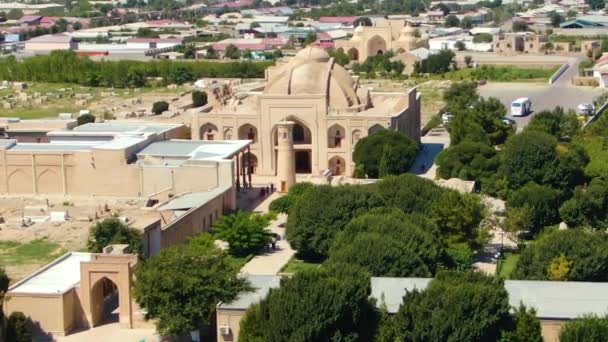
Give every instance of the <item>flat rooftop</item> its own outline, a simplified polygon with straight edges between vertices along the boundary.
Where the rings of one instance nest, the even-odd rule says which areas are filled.
[[[237,310],[244,310],[253,304],[259,303],[267,294],[271,288],[276,288],[280,287],[280,283],[281,277],[276,275],[250,275],[246,277],[253,289],[252,292],[241,293],[237,298],[237,299],[230,303],[222,303],[218,304],[218,308],[222,309]]]
[[[158,210],[187,210],[193,208],[198,207],[210,201],[223,194],[232,187],[230,186],[224,186],[211,189],[207,191],[201,192],[195,192],[182,195],[174,198],[159,207]]]
[[[42,268],[9,288],[9,292],[20,293],[45,294],[61,294],[72,288],[80,282],[80,262],[87,262],[91,260],[91,253],[77,252],[70,252],[57,259],[48,265]]]
[[[195,160],[220,160],[230,158],[247,146],[253,141],[249,140],[210,141],[173,140],[155,142],[149,145],[137,154],[137,158],[141,158],[146,156],[165,157],[178,157]]]
[[[117,121],[111,121],[113,122],[91,123],[75,127],[72,131],[79,132],[111,133],[163,133],[181,126],[181,124],[170,124],[148,123],[137,122]]]
[[[509,305],[516,307],[522,302],[528,307],[535,307],[538,317],[542,319],[573,319],[585,314],[596,314],[603,317],[608,310],[608,283],[588,282],[533,281],[523,280],[505,280],[505,287],[509,296]],[[371,296],[376,299],[379,306],[384,301],[389,313],[396,313],[402,303],[403,296],[409,291],[416,289],[425,290],[432,278],[407,278],[371,277]]]
[[[88,151],[96,145],[82,144],[66,144],[44,143],[17,143],[10,148],[11,151]]]

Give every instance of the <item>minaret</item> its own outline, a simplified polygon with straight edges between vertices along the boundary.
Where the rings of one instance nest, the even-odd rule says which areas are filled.
[[[277,155],[277,176],[279,184],[278,189],[279,192],[287,192],[295,182],[295,154],[293,144],[293,130],[294,122],[284,120],[277,123],[278,138]]]

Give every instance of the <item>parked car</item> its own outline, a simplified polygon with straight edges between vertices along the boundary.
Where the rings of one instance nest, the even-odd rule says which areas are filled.
[[[442,124],[445,126],[453,119],[454,115],[450,112],[446,112],[441,115]]]
[[[578,105],[578,114],[585,115],[593,115],[595,111],[594,105],[589,103],[583,103]]]
[[[508,118],[503,118],[502,121],[505,125],[510,125],[508,126],[514,125],[517,123],[513,120]]]

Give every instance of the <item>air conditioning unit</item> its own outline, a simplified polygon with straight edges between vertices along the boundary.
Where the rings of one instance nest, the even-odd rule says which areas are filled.
[[[221,326],[220,325],[219,330],[220,335],[225,336],[230,335],[230,327],[228,326]]]

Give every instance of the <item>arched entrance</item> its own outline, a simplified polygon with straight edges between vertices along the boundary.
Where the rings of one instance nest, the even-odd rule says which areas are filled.
[[[342,157],[338,156],[333,156],[329,161],[329,168],[334,176],[336,176],[344,174],[346,165],[345,161]]]
[[[229,128],[224,130],[224,140],[232,140],[233,134],[232,129]]]
[[[369,39],[367,44],[368,50],[368,56],[373,56],[375,55],[384,53],[387,49],[386,45],[386,41],[381,37],[377,35],[376,35]]]
[[[94,284],[91,290],[92,325],[97,326],[105,324],[119,322],[119,297],[118,288],[114,282],[106,277],[103,277]]]
[[[357,129],[354,129],[352,133],[352,142],[353,150],[359,140],[361,139],[361,135],[362,135],[361,131]]]
[[[200,139],[203,140],[215,140],[217,139],[218,131],[217,127],[213,124],[211,123],[207,123],[200,127]]]
[[[257,143],[258,134],[257,132],[257,128],[250,124],[245,124],[240,127],[238,133],[240,141],[241,140],[251,140],[254,142],[252,143]]]
[[[296,173],[305,174],[309,174],[312,172],[311,161],[311,151],[309,150],[296,150],[295,153],[295,165]]]
[[[368,129],[368,135],[370,135],[379,131],[385,129],[382,125],[378,124],[376,124],[372,126]]]
[[[333,124],[328,130],[328,147],[331,148],[338,148],[342,147],[342,143],[344,138],[345,138],[345,130],[342,126],[338,124]]]
[[[258,160],[256,156],[252,153],[248,152],[249,153],[244,153],[242,157],[242,165],[248,170],[248,174],[255,174],[256,168],[257,168]]]
[[[350,60],[355,62],[359,61],[359,53],[357,49],[356,48],[352,48],[348,50],[347,54]]]

